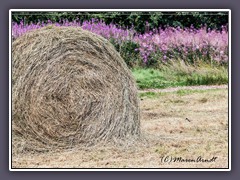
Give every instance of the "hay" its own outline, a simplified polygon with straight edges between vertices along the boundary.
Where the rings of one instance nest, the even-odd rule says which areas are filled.
[[[74,27],[61,27],[50,26],[32,31],[16,39],[12,45],[12,127],[13,137],[20,137],[25,141],[21,141],[21,147],[24,143],[25,149],[38,151],[60,148],[67,148],[79,145],[84,146],[94,145],[100,142],[127,142],[139,138],[140,132],[139,107],[136,84],[131,74],[124,61],[107,40],[93,33]]]

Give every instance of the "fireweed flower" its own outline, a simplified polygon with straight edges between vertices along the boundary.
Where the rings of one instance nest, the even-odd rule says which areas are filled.
[[[146,32],[142,34],[135,32],[133,25],[129,29],[121,27],[112,23],[107,25],[104,21],[93,19],[89,21],[80,22],[79,18],[74,20],[75,21],[70,22],[66,19],[60,19],[59,22],[53,22],[48,19],[47,23],[38,21],[39,22],[35,24],[31,23],[26,25],[22,20],[20,23],[12,22],[12,36],[16,38],[22,35],[31,30],[36,29],[52,24],[58,26],[70,26],[79,27],[97,34],[109,40],[112,40],[120,45],[124,42],[129,41],[138,44],[139,48],[135,49],[135,51],[139,52],[142,59],[144,63],[147,63],[150,57],[156,55],[156,53],[162,53],[163,60],[174,57],[179,56],[186,58],[194,53],[199,55],[202,57],[209,57],[214,60],[228,62],[228,34],[227,27],[222,27],[221,31],[207,29],[203,27],[197,30],[192,26],[189,28],[184,28],[176,27],[178,28],[168,27],[163,30],[162,28],[157,28],[150,31],[148,22],[146,22]]]

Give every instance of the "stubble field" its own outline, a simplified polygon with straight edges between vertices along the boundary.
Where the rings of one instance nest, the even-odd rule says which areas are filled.
[[[12,156],[12,168],[228,168],[228,90],[225,85],[222,89],[180,90],[165,92],[140,92],[141,122],[141,126],[144,138],[143,142],[133,146],[125,147],[101,146],[82,149],[77,148],[58,152],[16,154]]]

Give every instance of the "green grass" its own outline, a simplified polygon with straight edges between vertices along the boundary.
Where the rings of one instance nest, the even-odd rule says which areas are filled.
[[[164,95],[165,94],[167,93],[165,92],[142,92],[144,93],[140,93],[138,94],[140,98],[153,98],[151,99],[157,98]]]
[[[182,82],[177,82],[174,77],[175,76],[172,76],[163,71],[149,68],[150,69],[133,69],[132,71],[135,78],[138,86],[140,89],[153,88],[162,88],[178,86],[185,85],[180,83]]]
[[[192,94],[197,93],[203,93],[217,91],[215,92],[220,91],[222,91],[222,89],[205,89],[201,90],[180,90],[172,92],[143,92],[138,94],[139,97],[142,98],[149,98],[153,99],[158,98],[167,94],[175,94],[179,96],[183,96]]]
[[[155,69],[151,68],[145,68],[132,69],[133,75],[135,77],[137,84],[140,89],[157,88],[163,88],[180,86],[199,85],[213,85],[228,84],[228,70],[226,66],[216,66],[218,65],[213,66],[208,64],[204,64],[202,63],[198,65],[188,65],[181,61],[177,61],[170,64],[163,65]]]

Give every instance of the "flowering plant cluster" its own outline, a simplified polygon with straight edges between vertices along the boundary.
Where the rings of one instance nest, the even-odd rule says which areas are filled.
[[[148,30],[143,34],[136,32],[133,27],[126,28],[120,27],[114,24],[106,24],[105,22],[94,19],[87,21],[81,22],[77,19],[71,22],[67,20],[63,20],[54,23],[49,20],[48,22],[39,22],[36,24],[25,24],[22,22],[19,24],[12,22],[12,36],[16,38],[33,29],[37,29],[52,24],[59,26],[72,26],[81,27],[84,29],[100,35],[109,40],[116,45],[120,46],[126,42],[130,42],[137,45],[137,47],[133,53],[138,53],[142,61],[146,64],[153,62],[166,61],[173,59],[182,59],[186,61],[193,62],[197,59],[221,62],[228,62],[228,32],[226,27],[222,27],[221,31],[207,29],[204,27],[200,28],[202,29],[186,28],[185,29],[168,27],[164,29],[155,29],[151,31]]]

